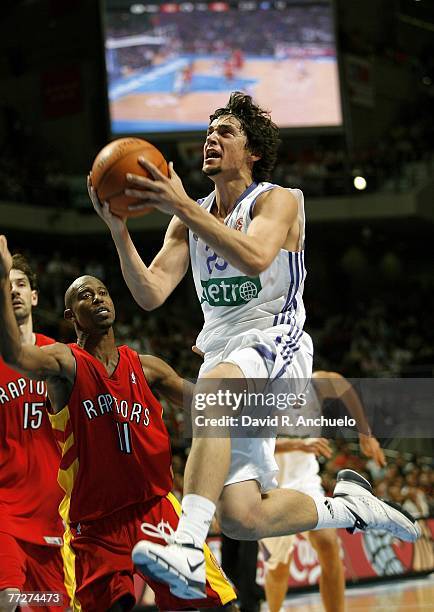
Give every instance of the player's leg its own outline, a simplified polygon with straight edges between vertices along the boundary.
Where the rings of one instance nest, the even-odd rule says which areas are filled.
[[[211,405],[208,401],[212,394],[230,386],[230,379],[243,379],[242,373],[237,365],[222,362],[201,377],[196,386],[192,407],[193,415],[193,439],[184,474],[184,497],[182,501],[182,515],[176,529],[176,540],[189,546],[189,560],[184,560],[187,573],[190,567],[195,568],[191,577],[191,590],[186,598],[191,599],[204,594],[205,570],[203,547],[230,466],[231,458],[231,440],[229,432],[222,428],[218,438],[202,430],[198,433],[195,422],[197,398],[201,398],[204,409],[199,412],[204,419],[221,416],[222,408]],[[147,545],[142,545],[144,554]],[[152,564],[154,560],[148,560]]]
[[[281,537],[261,539],[260,545],[265,561],[265,577],[264,588],[268,605],[270,612],[279,612],[287,593],[290,569],[290,563],[295,540],[295,536],[283,536]]]
[[[335,528],[346,528],[350,530],[383,529],[406,541],[414,541],[419,537],[420,531],[414,520],[409,514],[378,499],[373,495],[369,482],[351,470],[342,470],[338,475],[334,498],[315,497],[287,489],[274,490],[261,497],[258,485],[254,480],[226,486],[219,507],[221,512],[219,521],[224,532],[231,537],[242,539],[255,539],[316,529]],[[133,552],[133,560],[145,575],[150,572],[158,579],[170,585],[171,592],[184,599],[192,599],[204,596],[205,579],[204,574],[205,562],[201,545],[177,540],[176,535],[165,538],[169,547],[147,542],[137,544]]]
[[[229,538],[222,532],[221,543],[221,565],[223,570],[234,584],[237,591],[239,604],[241,612],[254,612],[259,611],[260,590],[256,582],[258,549],[258,543],[255,541],[240,541]]]
[[[323,603],[326,612],[344,612],[345,608],[345,580],[343,563],[340,557],[340,548],[337,534],[335,529],[326,529],[309,532],[308,536],[311,543],[317,554],[321,568],[320,585],[320,590]]]
[[[225,486],[219,505],[218,518],[223,531],[230,537],[249,540],[312,529],[317,523],[317,515],[312,498],[299,492],[284,489],[272,491],[262,496],[257,482],[251,480]],[[182,598],[194,600],[205,596],[205,578],[205,561],[202,551],[202,546],[192,544],[188,545],[176,543],[176,535],[169,535],[165,538],[170,545],[166,547],[150,542],[139,542],[133,549],[133,560],[140,571],[147,577],[157,581],[167,581],[172,594]]]
[[[201,495],[216,504],[221,494],[230,465],[231,443],[230,436],[216,437],[200,435],[200,430],[196,430],[197,435],[193,438],[192,445],[186,464],[184,476],[184,497],[190,494]],[[206,396],[221,390],[226,381],[230,379],[244,379],[243,373],[237,365],[230,363],[221,363],[201,377],[197,383],[194,397],[196,398],[202,394]],[[213,407],[207,406],[200,412],[204,417],[216,415]],[[195,399],[193,399],[193,411],[195,404]]]
[[[237,588],[240,568],[238,562],[240,545],[240,541],[230,538],[224,534],[222,534],[221,541],[221,567],[225,573]]]
[[[133,558],[139,571],[153,590],[155,594],[155,602],[159,609],[166,610],[186,609],[187,604],[193,609],[214,607],[218,609],[228,606],[236,600],[236,594],[207,545],[203,546],[202,559],[204,556],[204,572],[206,580],[202,591],[193,592],[189,597],[183,597],[186,584],[172,586],[162,583],[158,563],[145,565],[148,571],[143,572],[140,561],[143,545],[164,540],[163,534],[169,534],[174,532],[178,524],[181,513],[181,506],[175,497],[171,493],[150,504],[137,506],[135,522],[130,524],[130,537],[133,542],[139,540],[133,550]],[[186,603],[185,599],[191,600]]]
[[[134,569],[130,558],[131,543],[125,526],[130,519],[130,512],[127,508],[112,514],[108,517],[87,523],[81,523],[77,533],[77,526],[68,529],[65,538],[66,543],[64,552],[65,562],[69,567],[76,586],[73,596],[73,612],[79,612],[89,610],[110,610],[113,606],[118,610],[126,611],[132,609],[135,604],[135,595],[133,577]]]
[[[269,612],[279,612],[284,601],[288,590],[288,585],[290,570],[290,565],[289,562],[286,564],[278,564],[275,568],[266,570],[264,588]]]
[[[26,569],[25,560],[25,555],[18,542],[13,536],[4,533],[0,533],[0,612],[12,612],[17,608],[18,602],[17,597],[23,589],[25,581],[25,573]]]
[[[261,595],[260,590],[256,582],[257,571],[258,543],[255,541],[241,541],[239,552],[240,576],[238,586],[237,584],[241,612],[259,612]]]
[[[219,506],[219,521],[224,532],[231,537],[242,539],[255,539],[329,528],[346,528],[352,533],[357,530],[382,529],[405,541],[414,541],[420,536],[420,529],[411,515],[396,504],[392,505],[377,498],[373,495],[371,486],[367,480],[352,470],[339,471],[333,497],[325,497],[321,495],[312,495],[289,489],[274,489],[261,496],[258,484],[254,481],[235,483],[225,487]]]
[[[47,600],[43,609],[50,612],[58,612],[69,609],[70,599],[72,592],[68,595],[65,585],[65,575],[61,547],[36,545],[22,542],[21,545],[23,550],[26,554],[26,581],[24,587],[24,591],[35,592],[47,592],[53,594],[51,601]]]
[[[129,612],[134,607],[134,603],[133,603],[130,595],[124,595],[106,611],[109,612]]]
[[[309,530],[314,528],[318,521],[316,506],[311,496],[289,489],[273,489],[262,495],[258,483],[254,479],[225,486],[218,506],[218,518],[222,529],[229,537],[250,540],[258,540],[263,538],[287,535]]]

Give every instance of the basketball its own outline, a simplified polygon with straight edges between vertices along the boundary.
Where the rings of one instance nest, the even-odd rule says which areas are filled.
[[[127,172],[150,178],[154,178],[137,162],[140,156],[153,163],[164,175],[168,177],[168,168],[166,160],[158,149],[147,141],[137,138],[128,137],[115,140],[106,145],[97,155],[92,166],[92,184],[101,203],[108,201],[111,213],[123,217],[135,217],[144,215],[154,211],[153,206],[137,211],[132,211],[127,208],[135,204],[143,204],[142,200],[131,197],[125,195],[124,190],[128,188],[126,177]]]

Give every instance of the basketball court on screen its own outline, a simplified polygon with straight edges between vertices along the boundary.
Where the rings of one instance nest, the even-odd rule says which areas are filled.
[[[292,127],[334,126],[342,124],[336,57],[298,58],[258,57],[246,56],[241,68],[227,69],[223,60],[216,60],[216,57],[189,55],[155,64],[150,68],[119,78],[112,82],[109,89],[113,133],[130,133],[168,131],[182,131],[206,129],[210,113],[214,108],[225,105],[230,91],[241,90],[252,95],[258,103],[272,111],[273,119],[277,124]],[[176,86],[177,76],[188,65],[192,66],[191,80],[180,90]]]

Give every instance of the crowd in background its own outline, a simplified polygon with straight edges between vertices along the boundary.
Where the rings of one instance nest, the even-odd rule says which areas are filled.
[[[428,46],[417,55],[407,53],[398,43],[383,37],[372,41],[355,30],[341,28],[338,33],[340,51],[405,68],[412,76],[412,102],[402,103],[400,116],[372,145],[349,149],[343,139],[310,136],[294,145],[294,136],[284,137],[272,179],[279,184],[301,188],[308,197],[325,197],[354,193],[353,178],[356,174],[367,178],[367,191],[380,190],[394,192],[410,190],[432,175],[434,163],[434,128],[431,109],[434,92],[434,55],[432,46]],[[237,48],[243,52],[258,51],[256,41],[261,40],[266,53],[273,55],[280,44],[329,44],[332,30],[329,17],[320,6],[293,6],[290,11],[266,10],[267,19],[258,19],[257,13],[230,11],[226,13],[194,12],[194,18],[205,23],[197,25],[205,32],[203,37],[191,37],[191,13],[174,13],[134,15],[123,10],[108,17],[108,35],[113,38],[136,34],[165,37],[170,34],[173,45],[164,44],[164,54],[219,51],[224,54],[234,52],[233,40],[237,40]],[[2,187],[1,200],[56,207],[82,206],[85,199],[85,182],[83,178],[69,175],[64,151],[54,149],[26,123],[17,111],[4,104],[0,108],[0,183]],[[200,173],[202,140],[199,136],[196,146],[193,142],[187,156],[182,153],[186,143],[160,143],[163,153],[172,160],[192,197],[203,197],[209,187],[207,179]],[[140,54],[123,47],[122,52],[139,62],[133,69],[150,65],[159,54],[154,45],[145,45]],[[249,33],[244,46],[242,33],[237,34],[237,28]],[[108,64],[114,60],[109,52]],[[241,20],[253,21],[244,25]]]
[[[386,135],[374,145],[348,153],[342,140],[310,138],[302,145],[294,145],[291,139],[283,138],[278,161],[271,180],[276,183],[302,189],[307,197],[326,197],[356,193],[353,183],[354,175],[362,175],[367,181],[366,191],[404,192],[413,189],[431,176],[434,168],[434,130],[428,101],[421,99],[419,103],[408,108],[401,119],[393,125]],[[63,169],[61,155],[35,136],[29,128],[9,109],[3,108],[4,121],[8,122],[8,135],[1,146],[0,167],[0,182],[2,186],[2,200],[56,208],[82,207],[83,211],[92,210],[83,204],[86,200],[86,187],[84,177],[69,176]],[[166,157],[174,162],[178,173],[182,178],[187,191],[194,198],[203,197],[209,190],[209,180],[201,173],[202,155],[202,139],[195,142],[173,145],[162,143],[161,148]]]
[[[334,41],[332,17],[328,5],[294,6],[288,9],[277,10],[272,9],[257,11],[236,10],[220,11],[204,10],[189,12],[162,12],[133,15],[128,11],[117,11],[109,12],[107,18],[107,35],[110,40],[122,39],[127,36],[145,36],[154,39],[154,49],[158,40],[162,39],[161,51],[165,53],[188,54],[217,54],[231,51],[235,40],[238,49],[247,54],[267,56],[274,56],[277,45],[328,45],[333,47]],[[137,62],[138,54],[125,55],[127,49],[120,49],[119,63],[127,61],[130,68],[144,68]],[[201,32],[201,36],[191,37],[191,31]]]
[[[386,235],[376,240],[367,226],[359,239],[355,231],[349,246],[336,244],[331,251],[311,234],[306,266],[308,271],[305,293],[307,315],[306,328],[313,338],[317,369],[333,369],[353,377],[397,376],[402,375],[431,376],[434,362],[434,331],[431,326],[424,325],[418,315],[422,303],[426,313],[434,310],[434,285],[427,250],[421,245],[418,253],[396,237],[393,251]],[[50,325],[55,336],[61,340],[70,339],[72,329],[62,318],[64,292],[69,282],[83,273],[94,275],[106,281],[117,305],[117,337],[139,351],[156,353],[171,363],[185,376],[196,377],[200,362],[191,350],[202,323],[202,315],[190,275],[161,308],[149,314],[140,309],[126,290],[113,249],[108,242],[98,258],[86,252],[79,257],[76,251],[41,255],[37,258],[41,292],[39,314],[44,325]],[[141,236],[136,236],[139,251],[150,260],[160,244],[162,238],[146,239],[146,250]],[[328,260],[324,261],[324,249],[328,249]],[[416,270],[414,260],[420,260]]]
[[[322,464],[321,474],[323,485],[327,494],[331,494],[334,487],[337,472],[341,469],[346,468],[353,469],[365,475],[373,485],[377,496],[392,502],[400,503],[409,512],[416,517],[426,517],[434,514],[434,474],[432,458],[406,453],[386,453],[387,465],[383,468],[379,468],[372,459],[367,459],[361,456],[357,444],[341,441],[334,441],[334,456]]]
[[[431,117],[431,101],[422,97],[417,103],[408,107],[397,122],[393,124],[386,134],[373,145],[348,152],[342,143],[324,140],[297,146],[289,139],[282,142],[278,162],[273,172],[272,181],[278,184],[301,189],[307,197],[325,197],[354,194],[355,190],[353,181],[355,176],[363,176],[367,181],[366,192],[382,191],[387,192],[403,192],[411,190],[431,177],[434,169],[434,129]],[[193,197],[201,197],[208,187],[207,179],[200,173],[202,148],[198,145],[195,151],[191,146],[189,159],[182,155],[178,163],[178,172],[190,188],[190,192]]]

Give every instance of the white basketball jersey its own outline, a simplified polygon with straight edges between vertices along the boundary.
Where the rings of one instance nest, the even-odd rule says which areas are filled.
[[[288,350],[293,350],[297,345],[303,332],[305,313],[302,296],[306,274],[304,263],[305,219],[303,193],[298,189],[289,189],[298,202],[298,216],[300,231],[299,248],[297,253],[281,249],[269,267],[265,271],[254,277],[247,276],[221,257],[193,232],[189,232],[190,254],[195,285],[204,315],[204,326],[196,341],[198,348],[204,352],[223,350],[229,340],[236,335],[252,329],[264,330],[275,326],[277,334],[281,325],[285,331],[285,341],[288,345]],[[257,185],[253,183],[240,197],[224,222],[230,228],[246,233],[252,220],[252,214],[256,199],[259,195],[277,186],[265,181]],[[198,203],[209,212],[215,199],[215,191]]]

